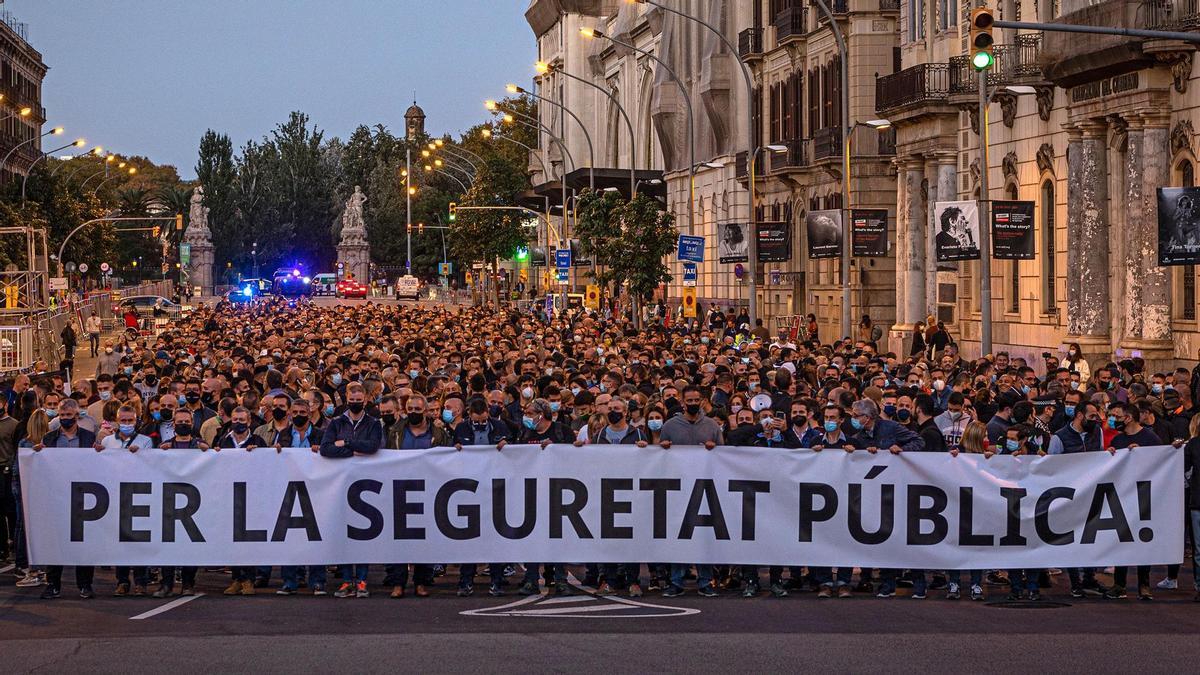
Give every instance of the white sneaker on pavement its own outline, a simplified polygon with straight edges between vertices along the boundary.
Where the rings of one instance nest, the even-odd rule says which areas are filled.
[[[1165,578],[1157,584],[1156,588],[1163,590],[1178,590],[1178,581],[1175,579]]]

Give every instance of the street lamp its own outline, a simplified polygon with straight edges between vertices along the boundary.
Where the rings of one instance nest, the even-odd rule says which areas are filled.
[[[26,200],[26,187],[29,175],[32,173],[35,166],[44,159],[53,156],[54,153],[70,147],[81,147],[86,144],[85,139],[81,138],[71,143],[42,154],[29,166],[25,175],[22,181],[22,185],[21,200],[23,205]]]
[[[627,112],[617,99],[612,93],[587,79],[572,75],[563,68],[557,68],[543,61],[537,61],[534,69],[540,74],[559,73],[569,78],[585,84],[599,91],[606,96],[622,116],[630,135],[630,195],[631,199],[636,196],[636,150],[637,142],[633,126]]]
[[[593,143],[587,127],[579,117],[562,103],[528,91],[514,84],[507,84],[507,92],[519,94],[528,95],[538,100],[546,102],[559,108],[577,122],[583,133],[589,149],[589,189],[595,190],[594,174],[595,156]]]
[[[59,170],[72,160],[82,158],[91,155],[99,156],[103,154],[103,148],[100,146],[96,146],[93,150],[66,157],[60,158],[62,160],[51,171],[51,176],[55,176]]]
[[[520,141],[501,135],[497,135],[487,128],[481,129],[481,135],[485,138],[493,138],[510,142],[520,146],[528,151],[532,157],[536,159],[541,167],[543,174],[549,178],[550,174],[538,151]]]
[[[512,113],[506,112],[501,119],[505,123],[511,124],[518,123],[533,129],[546,133],[550,140],[558,145],[570,163],[572,171],[577,168],[577,164],[568,149],[563,139],[553,134],[550,129],[535,118],[518,112],[516,115],[523,119],[517,120]]]
[[[117,178],[122,176],[124,173],[117,173],[100,181],[94,189],[93,192],[93,197],[98,197],[98,192],[104,184]],[[130,167],[127,173],[130,177],[137,173],[136,167]]]
[[[628,43],[607,35],[593,28],[584,27],[580,29],[580,34],[589,39],[601,38],[643,55],[657,63],[669,75],[679,88],[685,102],[688,114],[687,127],[689,151],[689,183],[688,222],[689,232],[694,232],[695,182],[695,144],[694,109],[691,97],[685,85],[675,72],[664,61],[653,54]],[[756,250],[753,236],[750,241],[751,251]]]
[[[14,117],[28,117],[32,112],[32,108],[28,107],[22,107],[18,112],[9,114],[2,119],[0,119],[0,124]]]
[[[7,164],[13,153],[21,147],[28,144],[50,135],[61,135],[64,131],[64,127],[56,127],[38,136],[32,137],[14,146],[5,156],[0,162],[0,169],[3,169]]]

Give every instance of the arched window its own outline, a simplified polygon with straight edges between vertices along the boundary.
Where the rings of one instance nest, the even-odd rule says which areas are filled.
[[[1056,312],[1056,256],[1055,233],[1055,189],[1053,180],[1049,178],[1042,183],[1041,190],[1041,219],[1042,297],[1043,312],[1048,313]]]

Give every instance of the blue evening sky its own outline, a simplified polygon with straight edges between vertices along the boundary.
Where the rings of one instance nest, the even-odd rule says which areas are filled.
[[[0,5],[29,26],[30,41],[51,67],[42,91],[49,124],[66,126],[67,133],[124,153],[148,156],[153,162],[174,164],[184,178],[193,178],[199,139],[208,127],[230,135],[236,148],[248,140],[260,138],[293,110],[303,110],[327,135],[346,139],[357,125],[382,123],[397,133],[403,132],[403,114],[415,96],[427,115],[430,133],[459,132],[484,119],[483,99],[503,97],[505,82],[529,82],[537,45],[523,16],[527,0],[8,0]]]

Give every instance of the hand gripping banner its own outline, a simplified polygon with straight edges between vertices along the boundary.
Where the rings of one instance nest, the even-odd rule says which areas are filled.
[[[662,562],[949,569],[1065,567],[1180,563],[1183,555],[1183,461],[1180,449],[1162,447],[1045,457],[853,452],[724,447],[713,449],[590,445],[582,447],[551,445],[380,452],[370,457],[327,459],[305,450],[144,450],[137,453],[75,449],[21,450],[19,462],[32,564],[233,565],[434,562]]]

